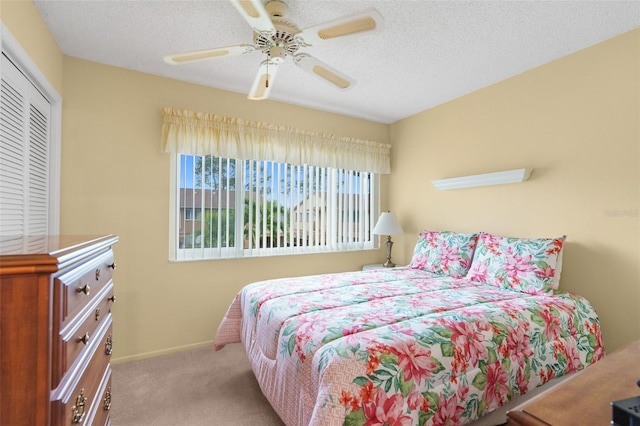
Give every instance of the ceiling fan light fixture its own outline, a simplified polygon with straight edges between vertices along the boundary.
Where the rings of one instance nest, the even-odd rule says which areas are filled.
[[[286,49],[280,46],[273,46],[269,51],[269,57],[271,61],[280,62],[284,61],[285,58],[287,53]]]

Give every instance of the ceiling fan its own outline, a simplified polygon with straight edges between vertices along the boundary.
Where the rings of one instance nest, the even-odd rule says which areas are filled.
[[[319,77],[343,90],[350,88],[355,82],[349,77],[312,56],[298,50],[329,41],[340,37],[382,30],[384,19],[376,9],[370,9],[301,30],[293,23],[283,18],[288,6],[282,0],[271,0],[264,4],[259,0],[230,0],[254,32],[254,44],[244,44],[165,55],[164,60],[170,64],[181,64],[221,57],[244,55],[258,50],[267,55],[267,59],[261,63],[248,96],[251,100],[259,100],[268,98],[278,67],[289,57],[298,67]]]

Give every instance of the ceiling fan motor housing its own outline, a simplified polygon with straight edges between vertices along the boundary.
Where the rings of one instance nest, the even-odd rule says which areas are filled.
[[[276,33],[254,33],[254,41],[257,48],[266,54],[273,60],[277,62],[282,62],[287,55],[294,55],[301,46],[299,42],[295,37],[300,31],[296,25],[283,18],[288,8],[284,2],[277,0],[273,0],[265,3],[265,9],[271,17],[273,25],[276,29]]]
[[[255,33],[254,40],[257,48],[267,54],[274,57],[278,56],[291,55],[295,54],[300,47],[299,42],[295,39],[295,35],[300,31],[294,26],[285,20],[273,21],[277,31],[272,34],[267,34]]]

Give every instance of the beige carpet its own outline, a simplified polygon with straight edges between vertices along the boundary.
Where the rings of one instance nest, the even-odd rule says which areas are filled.
[[[210,348],[191,350],[143,360],[114,365],[112,376],[112,399],[111,418],[113,426],[155,426],[244,425],[283,426],[282,422],[262,394],[241,345],[232,344],[217,352]]]
[[[261,392],[241,345],[232,343],[216,353],[212,348],[191,350],[143,360],[114,365],[112,376],[112,396],[111,419],[113,426],[242,426],[249,425],[272,426],[284,426]],[[505,420],[504,412],[490,415],[471,425],[479,426],[502,424]]]

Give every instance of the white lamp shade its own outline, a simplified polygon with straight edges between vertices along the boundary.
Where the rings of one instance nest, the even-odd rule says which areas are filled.
[[[373,230],[373,235],[400,235],[404,233],[394,213],[388,212],[383,212],[377,222]]]

